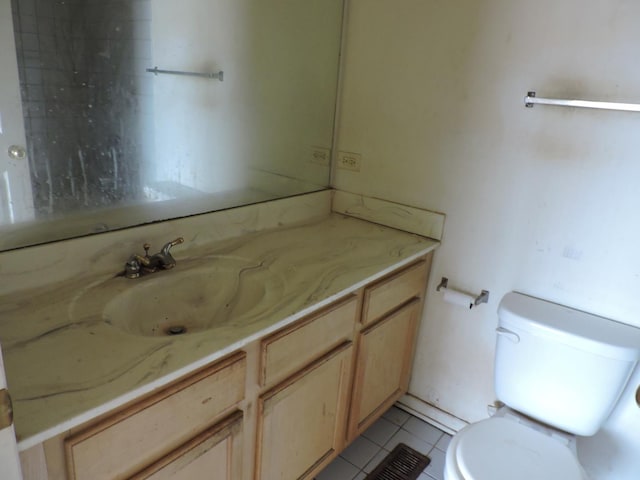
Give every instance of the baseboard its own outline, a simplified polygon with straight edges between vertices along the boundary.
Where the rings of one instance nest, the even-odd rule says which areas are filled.
[[[446,432],[453,435],[469,423],[445,411],[409,394],[402,397],[396,404],[396,406]]]

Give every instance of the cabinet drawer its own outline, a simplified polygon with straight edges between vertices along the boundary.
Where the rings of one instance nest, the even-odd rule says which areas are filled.
[[[238,353],[198,372],[108,418],[65,440],[69,479],[108,480],[124,478],[139,470],[205,429],[216,417],[242,400],[244,396],[246,365],[245,353]]]
[[[295,372],[308,363],[318,358],[340,343],[352,338],[358,306],[358,298],[355,294],[332,305],[323,311],[282,330],[264,339],[261,344],[261,384],[264,386]]]
[[[412,298],[422,296],[425,286],[428,268],[428,261],[423,259],[396,273],[365,289],[362,321],[365,325],[375,321]]]
[[[242,411],[236,413],[203,432],[182,446],[133,477],[129,480],[177,480],[214,479],[242,479]]]

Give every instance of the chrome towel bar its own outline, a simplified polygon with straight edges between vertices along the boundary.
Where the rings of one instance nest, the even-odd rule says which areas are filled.
[[[573,107],[611,110],[624,111],[640,112],[640,104],[593,101],[569,99],[554,99],[537,97],[535,91],[529,91],[524,99],[525,106],[530,109],[536,104]]]
[[[213,79],[218,79],[219,81],[223,81],[224,73],[223,71],[215,72],[193,72],[170,70],[166,70],[160,69],[159,70],[157,66],[153,68],[147,68],[146,71],[150,73],[154,73],[155,75],[162,74],[166,74],[188,76],[201,77]]]

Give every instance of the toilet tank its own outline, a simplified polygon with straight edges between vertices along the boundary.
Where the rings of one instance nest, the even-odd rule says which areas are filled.
[[[583,436],[594,435],[613,409],[640,357],[640,329],[604,318],[518,293],[512,292],[504,296],[498,308],[498,322],[494,372],[496,397],[511,408],[564,431]]]

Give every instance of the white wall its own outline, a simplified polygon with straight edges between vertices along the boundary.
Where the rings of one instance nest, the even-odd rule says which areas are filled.
[[[640,102],[640,69],[638,63],[640,3],[629,0],[581,2],[577,0],[526,2],[522,0],[350,0],[339,149],[363,154],[362,172],[336,171],[335,187],[446,213],[445,236],[435,259],[411,388],[412,394],[468,422],[486,417],[486,405],[493,402],[492,367],[497,304],[506,291],[516,290],[640,326],[637,299],[640,288],[640,200],[640,114],[547,107],[524,108],[523,98],[528,90],[537,90],[539,96],[617,101]],[[448,276],[452,285],[473,292],[490,289],[490,303],[470,312],[444,303],[434,289],[441,276]],[[636,409],[625,443],[634,442],[640,452],[637,429],[640,424],[640,410]]]

